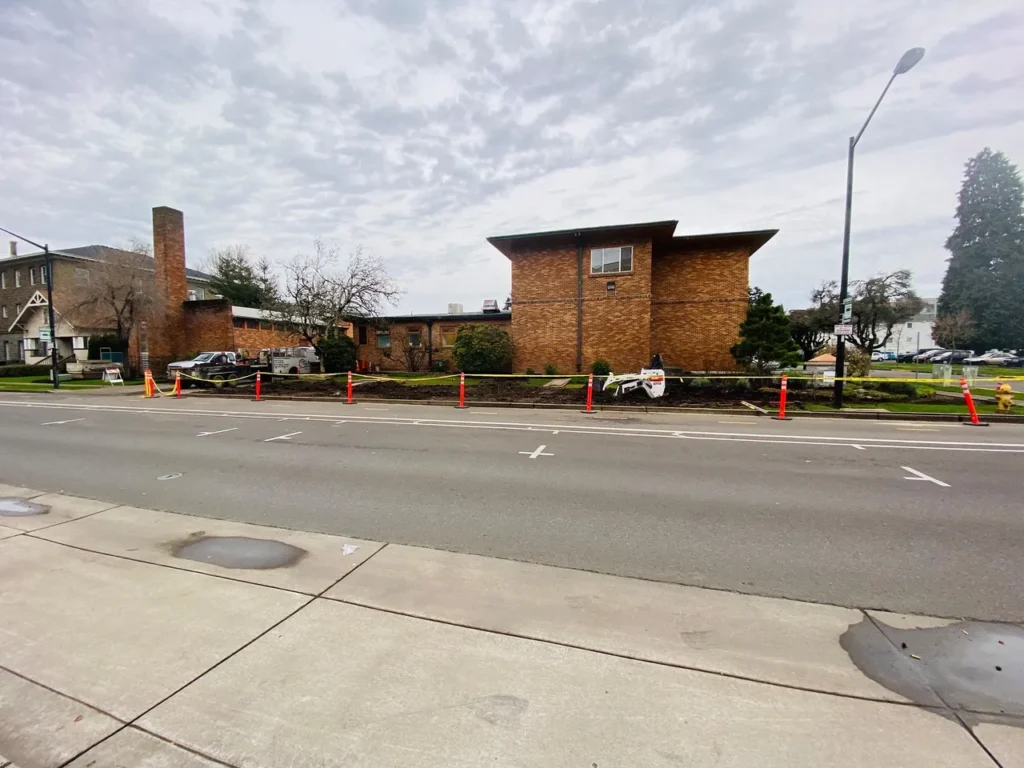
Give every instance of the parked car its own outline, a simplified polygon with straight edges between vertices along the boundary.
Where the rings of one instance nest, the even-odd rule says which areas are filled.
[[[973,355],[973,351],[969,350],[947,350],[928,359],[928,362],[935,364],[942,364],[961,363],[966,359]]]
[[[918,350],[907,352],[902,352],[898,354],[896,360],[900,363],[904,363],[913,362],[917,356],[929,350],[925,349],[926,350]]]
[[[913,357],[914,362],[928,362],[935,356],[943,353],[948,350],[941,348],[933,348],[918,353],[918,354]]]
[[[896,354],[892,352],[880,350],[872,351],[871,359],[876,362],[883,361],[896,360]]]
[[[969,365],[1005,365],[1007,360],[1015,360],[1017,356],[1008,352],[1003,352],[999,350],[991,350],[983,354],[966,358],[963,362]]]

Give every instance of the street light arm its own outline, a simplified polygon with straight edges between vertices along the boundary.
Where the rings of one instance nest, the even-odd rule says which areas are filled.
[[[854,138],[852,143],[855,147],[883,100],[896,77],[897,73],[894,72],[890,78],[860,130]]]
[[[4,232],[37,248],[44,249],[45,246],[30,240],[29,239],[10,231],[4,228],[0,227],[0,231]]]

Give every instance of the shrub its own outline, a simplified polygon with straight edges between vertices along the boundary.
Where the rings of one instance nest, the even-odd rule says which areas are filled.
[[[444,373],[448,371],[449,361],[446,359],[439,359],[434,361],[433,367],[435,372]]]
[[[801,378],[794,379],[790,378],[787,381],[787,389],[790,390],[799,391],[807,389],[809,383],[807,379]]]
[[[552,375],[557,375],[557,371],[556,367],[552,364],[549,363],[544,365],[544,371],[545,375],[554,376]]]
[[[904,396],[908,398],[914,398],[919,394],[916,386],[908,382],[880,382],[877,386],[878,390],[893,395]]]
[[[356,365],[356,346],[353,340],[345,335],[319,339],[315,347],[320,359],[323,372],[328,373],[340,373],[354,370]]]
[[[703,389],[710,388],[712,384],[711,380],[707,378],[696,378],[688,381],[688,386],[693,389]]]
[[[536,375],[535,370],[532,368],[527,368],[525,372],[527,376],[532,376]]]
[[[733,387],[736,391],[741,392],[749,392],[751,388],[750,381],[745,378],[741,378],[733,381]]]
[[[609,363],[602,359],[597,359],[592,363],[591,372],[596,376],[605,376],[609,375],[611,371]]]
[[[453,358],[460,371],[468,373],[507,373],[511,371],[512,361],[512,343],[508,332],[500,327],[485,325],[469,325],[461,327],[458,332],[453,350]]]
[[[50,370],[50,365],[0,365],[0,377],[19,377],[34,376],[45,377],[49,382]]]

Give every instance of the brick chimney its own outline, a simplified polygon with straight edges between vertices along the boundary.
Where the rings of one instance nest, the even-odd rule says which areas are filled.
[[[187,288],[183,212],[169,207],[155,207],[152,212],[155,280],[157,301],[149,327],[149,345],[151,368],[161,370],[169,363],[181,358],[189,351],[185,349],[186,334],[183,304],[187,299]]]

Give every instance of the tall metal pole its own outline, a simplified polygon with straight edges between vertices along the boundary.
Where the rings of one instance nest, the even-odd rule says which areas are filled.
[[[50,330],[50,342],[51,372],[54,388],[59,390],[60,382],[59,383],[57,338],[55,332],[55,318],[53,302],[53,283],[52,260],[48,245],[44,243],[44,249],[46,276],[49,330]]]
[[[845,220],[843,244],[840,288],[839,305],[841,310],[845,305],[848,293],[849,271],[849,260],[852,208],[853,179],[854,157],[856,142],[856,137],[850,137],[849,142],[845,209]],[[837,335],[836,352],[835,378],[833,392],[833,408],[841,410],[845,372],[845,335]]]

